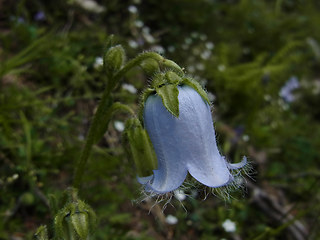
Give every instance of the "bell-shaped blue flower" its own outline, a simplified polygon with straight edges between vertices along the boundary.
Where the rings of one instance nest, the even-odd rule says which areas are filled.
[[[243,159],[241,163],[233,164],[228,163],[223,156],[220,155],[216,142],[210,106],[199,94],[198,92],[188,85],[177,86],[179,92],[178,96],[179,106],[179,116],[177,117],[171,114],[163,104],[162,98],[156,94],[148,96],[144,106],[143,118],[145,127],[149,135],[157,156],[158,164],[158,168],[153,171],[154,175],[144,178],[137,179],[145,186],[146,191],[156,193],[166,193],[175,190],[181,186],[189,172],[196,180],[207,186],[215,188],[226,185],[233,181],[233,177],[230,170],[243,167],[246,163],[246,158]]]

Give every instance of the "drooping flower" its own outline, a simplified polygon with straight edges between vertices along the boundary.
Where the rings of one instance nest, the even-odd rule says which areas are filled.
[[[181,186],[189,172],[196,180],[207,186],[215,188],[223,186],[232,182],[234,178],[229,170],[242,168],[246,163],[246,158],[244,157],[241,163],[231,164],[226,161],[225,157],[221,156],[217,146],[211,113],[210,106],[204,96],[204,90],[199,90],[199,86],[193,83],[183,84],[183,80],[175,85],[165,84],[158,85],[157,94],[149,95],[144,104],[143,116],[145,128],[149,135],[157,157],[158,163],[157,169],[153,170],[153,175],[143,179],[138,179],[145,187],[146,191],[156,193],[165,193],[173,191]],[[175,87],[178,89],[177,97],[178,105],[178,116],[173,114],[173,111],[167,106],[175,98],[168,93]],[[167,90],[160,91],[158,88],[170,86]],[[173,77],[169,77],[171,82]]]

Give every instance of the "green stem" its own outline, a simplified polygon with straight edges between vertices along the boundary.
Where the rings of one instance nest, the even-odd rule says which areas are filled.
[[[109,100],[111,91],[115,86],[118,81],[131,69],[139,64],[146,59],[150,58],[160,62],[165,60],[162,56],[154,52],[146,52],[139,55],[135,58],[130,61],[120,70],[112,77],[110,77],[100,103],[94,116],[87,135],[84,147],[82,151],[78,162],[75,169],[73,184],[73,187],[78,189],[81,187],[82,177],[84,173],[86,166],[87,161],[89,157],[92,147],[95,141],[95,135],[96,129],[98,125],[98,120],[100,119],[101,115],[105,113],[106,105]]]
[[[91,151],[92,146],[94,143],[94,137],[95,129],[97,125],[97,119],[99,119],[99,117],[103,112],[104,105],[108,100],[110,96],[111,88],[107,87],[104,92],[101,101],[93,118],[92,124],[90,125],[88,133],[83,150],[82,151],[78,162],[75,171],[73,183],[73,187],[78,189],[81,185],[82,178],[86,165],[89,156]]]
[[[119,102],[114,103],[111,107],[112,111],[119,110],[117,111],[122,110],[132,115],[133,116],[135,116],[135,112],[128,106]]]
[[[153,52],[146,52],[139,54],[137,57],[131,60],[120,70],[114,75],[114,81],[115,83],[129,71],[129,70],[138,65],[145,60],[149,58],[153,59],[159,62],[166,60],[163,57],[157,53]]]

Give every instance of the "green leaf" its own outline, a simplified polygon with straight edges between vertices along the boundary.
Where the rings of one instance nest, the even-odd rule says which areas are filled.
[[[157,93],[162,99],[163,104],[169,112],[175,116],[175,117],[179,117],[179,103],[178,96],[179,92],[177,86],[178,85],[168,84],[170,85],[166,85],[159,87],[157,87],[156,90]]]
[[[179,75],[183,76],[184,74],[183,70],[181,68],[178,64],[173,61],[168,59],[163,59],[165,60],[161,62],[162,66],[166,69],[169,69],[176,72]]]
[[[210,104],[210,102],[208,96],[206,92],[199,83],[195,80],[191,78],[183,78],[183,84],[185,84],[191,87],[199,93],[199,94],[203,99],[204,100],[209,104]]]

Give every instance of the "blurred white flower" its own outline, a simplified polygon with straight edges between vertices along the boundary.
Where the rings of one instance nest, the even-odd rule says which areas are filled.
[[[131,84],[123,83],[122,86],[122,88],[133,94],[136,94],[137,93],[137,89],[132,85]]]
[[[207,35],[205,34],[201,34],[200,37],[201,40],[203,41],[207,40]]]
[[[208,97],[210,101],[211,102],[215,101],[216,97],[213,93],[209,92],[207,93],[208,95]]]
[[[151,49],[156,52],[160,54],[164,54],[165,53],[165,49],[161,46],[160,45],[156,45],[151,48]]]
[[[78,140],[83,141],[85,138],[86,137],[82,134],[79,134],[78,136]]]
[[[320,93],[320,79],[316,79],[313,83],[313,88],[312,93],[316,95]]]
[[[242,136],[243,141],[248,142],[250,139],[251,138],[247,135],[243,135],[243,138]]]
[[[142,33],[147,34],[151,33],[150,32],[150,28],[148,27],[143,27],[142,32]]]
[[[96,13],[100,13],[104,11],[105,11],[105,7],[104,7],[100,5],[96,2],[92,0],[75,0],[76,5],[77,4],[84,9],[88,11]]]
[[[205,50],[205,51],[201,53],[201,58],[205,60],[209,59],[211,55],[211,51],[207,50]]]
[[[205,67],[203,63],[197,63],[196,65],[196,69],[200,71],[202,71],[206,68]]]
[[[166,218],[166,223],[171,224],[169,225],[174,225],[178,223],[178,219],[174,216],[172,215],[168,215]]]
[[[190,45],[192,43],[192,39],[190,38],[185,38],[185,40],[184,40],[186,44]]]
[[[173,46],[169,46],[168,49],[169,52],[174,52],[175,51],[175,47]]]
[[[183,44],[182,47],[183,50],[187,50],[189,47],[189,45],[185,44]]]
[[[197,32],[192,32],[191,35],[191,37],[196,38],[200,37],[199,36],[199,33]]]
[[[155,41],[154,37],[148,33],[143,33],[143,36],[148,43],[154,43]]]
[[[192,191],[191,189],[191,194],[190,195],[192,198],[196,198],[198,195],[198,191],[194,189]]]
[[[212,50],[214,48],[214,44],[211,42],[206,42],[205,46],[206,46],[207,49]]]
[[[225,71],[226,68],[225,65],[221,64],[218,66],[218,70],[222,72]]]
[[[195,67],[192,65],[188,66],[187,68],[190,73],[194,73],[195,71]]]
[[[194,55],[199,55],[201,51],[200,50],[199,48],[194,48],[193,47],[192,52]]]
[[[144,23],[140,20],[136,20],[134,23],[135,26],[139,28],[143,27]]]
[[[208,80],[204,78],[201,78],[198,80],[199,82],[202,86],[207,85]]]
[[[19,178],[19,174],[16,173],[12,175],[12,179],[15,180]]]
[[[138,43],[137,42],[133,40],[129,40],[128,43],[128,44],[131,48],[135,48],[134,49],[138,47]]]
[[[236,226],[235,222],[231,221],[230,219],[226,219],[223,223],[222,226],[226,232],[235,232],[236,230]]]
[[[133,14],[136,14],[138,11],[137,7],[133,5],[131,5],[128,7],[128,11]]]
[[[114,121],[114,126],[117,131],[122,132],[123,132],[125,128],[125,124],[123,122],[119,121]]]
[[[174,191],[174,196],[177,200],[182,201],[186,199],[186,196],[183,190],[180,190],[178,189]]]
[[[95,61],[93,65],[95,69],[97,69],[101,67],[102,65],[103,67],[103,58],[101,57],[96,57]]]
[[[269,94],[265,94],[267,95],[264,95],[264,100],[269,102],[270,100],[271,102],[272,98]]]

